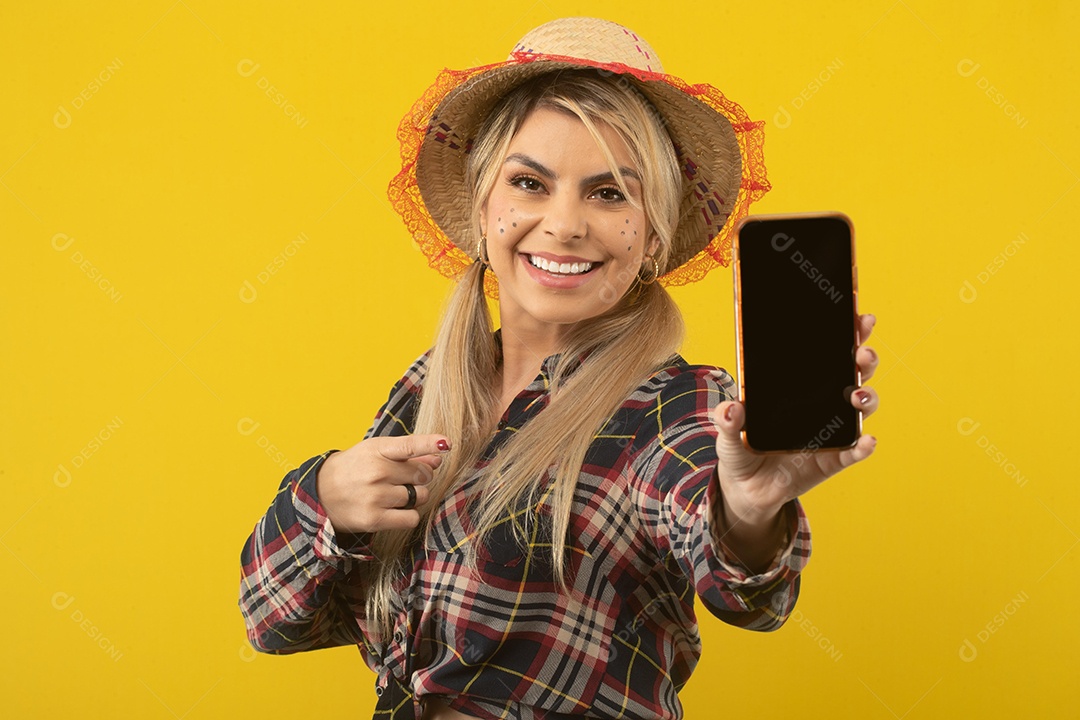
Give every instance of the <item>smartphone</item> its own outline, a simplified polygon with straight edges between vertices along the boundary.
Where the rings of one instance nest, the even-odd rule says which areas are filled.
[[[854,355],[858,345],[857,284],[853,224],[842,212],[747,216],[737,226],[733,252],[740,400],[744,403],[746,419],[742,435],[743,444],[754,452],[805,452],[823,448],[847,448],[853,446],[861,434],[861,413],[851,405],[850,397],[861,381]]]

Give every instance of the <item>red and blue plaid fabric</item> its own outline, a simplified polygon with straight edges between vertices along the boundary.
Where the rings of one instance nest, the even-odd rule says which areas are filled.
[[[284,477],[275,498],[243,548],[240,604],[252,646],[263,652],[283,654],[354,643],[376,676],[377,718],[420,720],[424,696],[437,695],[453,709],[482,719],[567,720],[580,717],[674,719],[684,716],[678,693],[695,669],[702,647],[695,612],[695,598],[719,620],[748,630],[769,631],[781,626],[795,606],[801,573],[810,555],[809,525],[798,499],[788,504],[788,543],[766,572],[754,575],[727,556],[711,530],[709,508],[718,486],[715,480],[717,430],[708,414],[715,405],[736,395],[733,379],[719,367],[687,364],[679,354],[632,393],[595,438],[581,470],[575,496],[568,554],[572,593],[560,594],[553,581],[545,506],[513,508],[479,552],[480,577],[468,573],[462,549],[469,533],[468,507],[479,489],[479,473],[503,442],[549,404],[548,382],[558,355],[545,358],[540,375],[511,403],[484,457],[434,513],[432,531],[412,548],[412,572],[399,583],[393,637],[374,643],[364,615],[364,592],[375,565],[368,535],[336,535],[318,500],[315,478],[328,452],[310,459]],[[410,434],[430,351],[420,356],[394,386],[365,437]],[[525,511],[536,515],[530,553],[516,546],[508,523]]]

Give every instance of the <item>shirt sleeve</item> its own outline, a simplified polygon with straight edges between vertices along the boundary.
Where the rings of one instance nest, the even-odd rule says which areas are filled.
[[[362,612],[364,599],[361,587],[348,581],[359,578],[352,564],[372,559],[364,538],[355,537],[346,550],[342,548],[317,497],[315,477],[331,450],[305,462],[285,476],[267,512],[259,521],[244,547],[241,556],[242,570],[239,602],[251,644],[259,651],[281,654],[361,642],[355,616]]]
[[[261,652],[284,654],[340,645],[364,644],[357,619],[364,617],[365,579],[374,558],[371,549],[373,534],[336,534],[318,498],[316,478],[326,458],[336,450],[329,450],[310,459],[285,475],[269,508],[256,525],[242,550],[239,604],[252,646]],[[395,385],[364,437],[405,434],[410,431],[413,400],[419,386],[420,368],[426,352]]]
[[[719,464],[715,447],[718,431],[709,413],[719,403],[736,397],[734,381],[725,370],[706,366],[692,366],[676,374],[661,389],[637,433],[635,453],[629,463],[630,487],[636,498],[644,529],[667,566],[682,573],[710,612],[724,622],[751,630],[766,631],[778,629],[792,612],[798,595],[801,571],[807,563],[811,550],[809,525],[800,502],[795,498],[784,507],[788,525],[787,542],[766,571],[754,574],[727,555],[713,534],[710,507],[719,486],[712,480]]]

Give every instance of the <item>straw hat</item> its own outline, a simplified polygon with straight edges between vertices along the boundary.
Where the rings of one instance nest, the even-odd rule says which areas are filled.
[[[403,168],[391,182],[388,195],[432,267],[447,277],[455,278],[473,262],[478,230],[472,226],[469,190],[465,183],[466,160],[476,133],[495,103],[515,86],[542,73],[564,68],[591,67],[623,76],[641,90],[661,114],[675,147],[683,178],[681,209],[667,267],[660,268],[662,285],[680,285],[699,280],[712,269],[730,264],[732,228],[770,188],[763,163],[763,121],[751,121],[743,109],[709,84],[690,84],[665,72],[655,51],[639,35],[618,24],[597,18],[577,17],[553,20],[530,31],[515,46],[507,61],[458,71],[445,69],[403,118],[398,129]],[[488,296],[497,297],[497,281],[493,273],[485,274]]]

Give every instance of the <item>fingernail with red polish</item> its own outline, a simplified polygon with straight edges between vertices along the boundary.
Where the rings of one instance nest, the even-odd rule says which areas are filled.
[[[451,449],[447,441],[441,438],[436,444],[438,449],[443,452],[447,452]]]
[[[860,390],[855,393],[857,399],[860,404],[864,405],[870,402],[870,396],[868,392]]]

